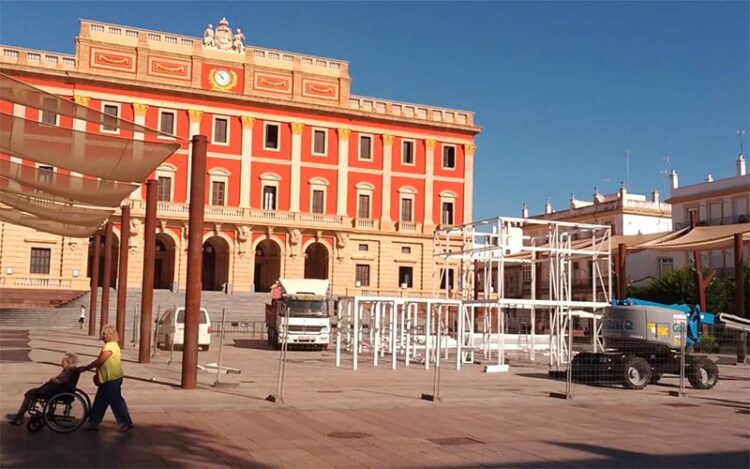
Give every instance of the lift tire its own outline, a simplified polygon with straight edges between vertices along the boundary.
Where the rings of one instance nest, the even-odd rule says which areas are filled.
[[[705,357],[701,357],[696,359],[694,363],[689,366],[687,370],[687,377],[692,387],[698,389],[710,389],[714,387],[718,381],[719,373],[717,365],[711,360]]]
[[[639,390],[645,388],[650,382],[652,370],[651,369],[651,365],[644,359],[635,355],[631,355],[625,358],[623,369],[623,386],[628,389],[632,389]]]

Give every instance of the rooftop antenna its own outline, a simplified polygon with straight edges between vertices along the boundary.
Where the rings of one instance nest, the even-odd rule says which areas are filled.
[[[739,137],[740,143],[740,154],[744,154],[743,142],[744,136],[746,133],[746,131],[744,130],[737,130],[736,132]]]
[[[669,176],[671,172],[671,160],[672,162],[671,156],[668,155],[662,158],[663,164],[661,171],[660,169],[660,174],[662,178],[662,194],[667,194],[667,183]]]
[[[631,152],[631,150],[629,149],[625,149],[625,167],[626,171],[625,180],[625,186],[628,191],[631,191],[632,187],[631,186],[629,175],[629,160]]]

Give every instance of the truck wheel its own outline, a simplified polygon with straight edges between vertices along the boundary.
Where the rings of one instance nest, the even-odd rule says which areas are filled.
[[[646,360],[640,357],[631,355],[627,357],[624,363],[624,369],[623,384],[626,389],[635,389],[639,390],[645,388],[651,379],[651,366]]]
[[[695,389],[710,389],[714,387],[718,381],[718,368],[714,362],[707,358],[701,357],[696,360],[695,363],[688,367],[687,372],[687,376],[690,383]]]

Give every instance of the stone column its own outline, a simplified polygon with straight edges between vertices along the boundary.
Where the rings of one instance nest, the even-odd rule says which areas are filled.
[[[300,211],[301,158],[302,138],[302,133],[304,128],[304,124],[295,122],[291,124],[292,128],[291,172],[290,191],[290,211],[295,212]]]
[[[187,166],[188,170],[186,178],[186,201],[190,201],[191,187],[191,183],[192,163],[191,165],[192,153],[193,137],[200,134],[201,118],[202,120],[203,111],[199,110],[191,109],[188,110],[189,118],[189,140],[190,140],[187,158]]]
[[[462,223],[468,223],[472,221],[473,199],[473,164],[475,149],[475,144],[466,144],[464,147],[464,173],[463,218]]]
[[[393,225],[390,214],[391,208],[391,188],[392,166],[392,149],[393,135],[384,134],[383,137],[383,167],[381,208],[382,206],[381,217],[381,229],[392,229]]]
[[[242,128],[241,166],[240,183],[240,208],[249,208],[250,206],[252,184],[251,183],[252,138],[253,126],[255,118],[248,116],[241,116]]]
[[[342,216],[347,216],[348,173],[349,143],[350,130],[346,128],[338,128],[339,145],[338,150],[338,167],[337,190],[337,215]]]
[[[436,140],[432,139],[427,139],[425,142],[426,155],[425,174],[424,205],[425,214],[424,215],[424,232],[431,233],[434,227],[433,214],[433,201],[435,197],[433,193],[434,173],[434,152]]]
[[[139,103],[133,103],[134,115],[134,123],[138,125],[145,126],[145,117],[148,109],[148,105]],[[134,147],[134,159],[138,159],[138,155],[142,150],[141,142],[144,140],[144,134],[140,131],[136,131],[133,133]],[[142,200],[141,187],[140,187],[131,193],[130,198],[134,200]]]

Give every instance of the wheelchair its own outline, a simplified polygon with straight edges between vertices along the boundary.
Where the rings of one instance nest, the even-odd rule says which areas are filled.
[[[50,396],[39,397],[30,404],[27,411],[30,416],[27,426],[28,432],[37,432],[45,426],[58,433],[70,433],[80,428],[87,420],[91,407],[90,397],[82,390],[76,387],[80,374],[78,372],[65,389]]]

